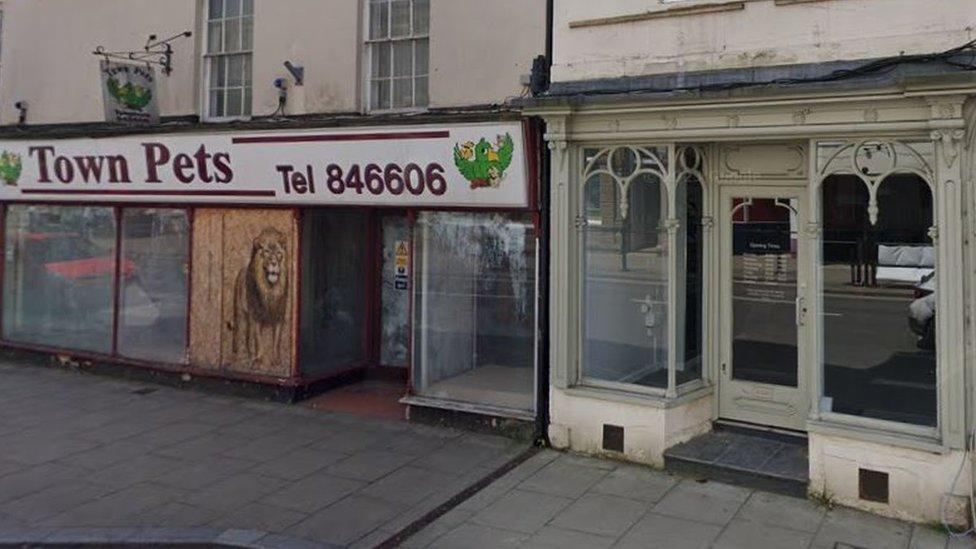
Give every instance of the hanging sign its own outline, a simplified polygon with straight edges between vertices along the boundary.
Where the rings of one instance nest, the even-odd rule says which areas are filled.
[[[159,122],[159,112],[154,69],[145,65],[119,63],[103,60],[100,64],[104,108],[106,121],[133,124],[154,124]]]
[[[395,252],[394,275],[394,288],[398,290],[408,290],[409,268],[409,249],[408,242],[402,240],[396,242]]]
[[[520,122],[438,126],[380,127],[274,132],[143,135],[112,138],[21,141],[0,141],[0,201],[45,200],[92,202],[248,203],[304,205],[451,206],[495,208],[529,206],[529,193],[525,145]]]

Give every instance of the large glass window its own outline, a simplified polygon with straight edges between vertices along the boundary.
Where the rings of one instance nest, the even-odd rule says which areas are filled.
[[[251,84],[253,39],[253,0],[209,0],[208,10],[206,54],[205,58],[208,73],[207,86],[207,114],[210,118],[241,117],[250,116],[252,100]]]
[[[104,207],[34,206],[14,205],[6,209],[3,296],[3,333],[6,340],[55,347],[107,353],[112,349],[113,293],[116,266],[116,220],[113,208]]]
[[[677,179],[674,215],[668,215],[668,191],[663,179],[668,176],[668,149],[664,147],[620,147],[611,149],[583,149],[583,196],[582,213],[585,219],[582,235],[583,286],[582,290],[583,354],[581,377],[585,379],[665,389],[669,384],[669,354],[674,353],[676,385],[701,378],[702,290],[703,262],[701,156],[696,149],[682,149],[682,176]],[[676,341],[670,341],[668,295],[671,282],[676,288]],[[668,223],[675,223],[674,250],[669,245]],[[670,254],[675,254],[673,274]]]
[[[418,218],[415,233],[415,295],[414,350],[415,384],[421,395],[528,411],[534,408],[536,238],[530,218],[524,215],[424,212]]]
[[[822,246],[824,398],[823,407],[826,411],[935,427],[937,420],[936,389],[937,360],[935,349],[936,291],[935,248],[928,232],[933,225],[933,196],[927,183],[919,176],[898,174],[880,181],[874,203],[876,213],[872,221],[869,187],[855,175],[833,175],[822,182],[823,242]],[[870,176],[874,170],[866,165],[863,173]],[[872,147],[875,157],[885,151]]]
[[[428,46],[429,0],[368,0],[369,31],[368,36],[369,58],[369,105],[372,110],[397,109],[426,106],[428,102],[428,65],[429,55]]]
[[[189,243],[189,221],[187,211],[180,209],[128,208],[123,210],[120,261],[118,353],[124,356],[162,362],[177,363],[186,361],[187,286]]]

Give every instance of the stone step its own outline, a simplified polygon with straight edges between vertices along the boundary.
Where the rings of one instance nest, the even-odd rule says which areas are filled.
[[[665,450],[665,467],[669,471],[680,475],[719,481],[802,498],[806,498],[809,479],[809,464],[806,438],[788,435],[754,432],[739,428],[721,428]]]

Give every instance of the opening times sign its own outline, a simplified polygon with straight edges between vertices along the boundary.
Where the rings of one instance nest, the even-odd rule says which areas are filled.
[[[54,140],[0,141],[0,201],[24,201],[238,203],[305,205],[350,205],[500,207],[527,207],[530,201],[525,146],[520,122],[437,126],[351,128],[289,132],[199,133]]]

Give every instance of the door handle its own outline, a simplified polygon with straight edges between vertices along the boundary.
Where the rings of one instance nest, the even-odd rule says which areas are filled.
[[[803,296],[798,296],[795,301],[795,322],[797,326],[803,326],[805,321],[806,309],[805,304],[805,300]]]

